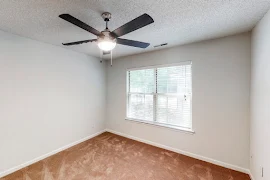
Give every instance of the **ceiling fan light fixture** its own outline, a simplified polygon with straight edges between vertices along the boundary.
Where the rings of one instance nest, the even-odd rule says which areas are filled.
[[[110,34],[110,33],[109,29],[105,29],[107,30],[101,32],[102,34],[102,36],[98,37],[97,43],[99,48],[104,51],[110,51],[115,48],[116,44],[116,39],[111,37]]]
[[[105,40],[98,40],[98,46],[101,50],[106,51],[110,51],[114,49],[116,45],[116,41],[114,40],[107,40],[103,39]]]

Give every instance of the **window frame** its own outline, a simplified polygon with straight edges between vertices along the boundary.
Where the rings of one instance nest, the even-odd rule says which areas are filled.
[[[126,69],[126,111],[125,120],[141,123],[143,123],[149,125],[153,125],[158,127],[169,128],[171,129],[183,131],[192,134],[196,133],[193,129],[192,109],[192,96],[193,92],[192,83],[192,61],[182,61],[184,62],[170,64],[166,64],[150,66],[146,66]],[[156,107],[157,95],[174,96],[179,96],[173,93],[157,93],[157,85],[154,86],[154,93],[134,93],[130,92],[130,87],[129,83],[130,83],[129,75],[129,71],[141,70],[148,69],[154,69],[155,74],[157,72],[157,68],[168,67],[178,66],[182,66],[185,65],[191,65],[191,87],[190,106],[190,113],[191,127],[189,128],[182,127],[165,123],[157,122],[156,119]],[[154,103],[153,110],[153,121],[149,121],[145,120],[130,118],[128,117],[129,107],[129,95],[132,94],[153,95],[153,105]],[[156,74],[154,77],[154,82],[156,82]]]

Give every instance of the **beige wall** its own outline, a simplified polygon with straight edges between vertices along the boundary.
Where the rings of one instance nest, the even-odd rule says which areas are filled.
[[[250,167],[252,174],[256,180],[262,180],[260,179],[269,180],[270,178],[270,113],[270,11],[265,16],[255,28],[252,33],[252,58],[251,99],[251,139],[251,156]],[[264,176],[262,179],[262,166],[264,170]]]
[[[232,36],[214,40],[206,41],[148,53],[120,58],[121,59],[114,60],[112,68],[108,64],[107,71],[107,128],[125,134],[171,147],[183,151],[194,154],[198,157],[215,163],[242,171],[248,171],[249,167],[249,100],[251,48],[250,32],[238,35]],[[133,122],[125,120],[126,111],[126,69],[145,66],[176,63],[190,60],[193,64],[193,125],[195,132],[194,136],[183,132],[165,128]]]
[[[208,41],[137,55],[120,58],[114,61],[113,67],[107,66],[107,89],[106,85],[106,69],[104,64],[100,64],[98,59],[58,47],[13,35],[0,31],[0,140],[1,144],[0,153],[0,174],[14,167],[66,145],[100,131],[104,129],[105,113],[107,117],[107,128],[125,134],[168,146],[224,166],[242,171],[249,169],[249,97],[250,75],[250,32],[234,36]],[[189,134],[171,129],[127,121],[125,119],[125,106],[126,68],[176,63],[191,60],[193,64],[193,126],[196,134]]]
[[[62,147],[100,131],[104,129],[105,104],[106,68],[104,64],[100,64],[99,60],[95,58],[58,47],[14,35],[0,31],[0,177],[6,171],[32,160],[38,157]]]

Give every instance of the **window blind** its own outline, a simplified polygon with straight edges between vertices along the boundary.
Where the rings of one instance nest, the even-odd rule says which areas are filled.
[[[128,109],[127,114],[127,118],[135,119],[155,123],[162,125],[167,125],[192,129],[191,112],[192,88],[192,79],[191,64],[186,65],[179,65],[167,67],[157,67],[147,69],[131,70],[127,71],[128,81],[128,90],[127,94],[128,100],[127,105]]]
[[[154,69],[145,69],[143,70],[129,71],[129,92],[128,97],[129,101],[128,108],[128,116],[129,118],[142,120],[153,121],[153,109],[154,105],[153,100],[153,95],[155,86],[155,82]]]

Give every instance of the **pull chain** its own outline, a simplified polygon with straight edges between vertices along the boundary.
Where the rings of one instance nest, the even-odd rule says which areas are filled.
[[[100,63],[104,62],[103,61],[102,54],[103,53],[100,49]]]
[[[111,67],[112,65],[112,54],[113,50],[112,49],[110,55],[111,53]]]

